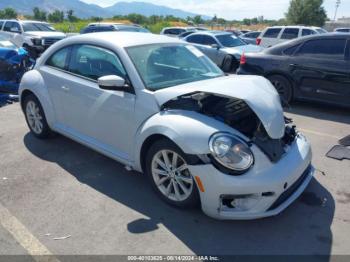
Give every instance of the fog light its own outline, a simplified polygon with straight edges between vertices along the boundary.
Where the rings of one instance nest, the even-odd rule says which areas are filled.
[[[251,194],[247,195],[229,195],[221,196],[221,209],[223,210],[228,209],[232,211],[246,211],[251,209],[257,204],[261,197],[259,194]]]

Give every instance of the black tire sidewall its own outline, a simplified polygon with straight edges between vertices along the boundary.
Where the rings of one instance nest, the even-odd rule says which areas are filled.
[[[273,75],[268,78],[273,85],[275,86],[274,83],[275,81],[279,81],[283,86],[285,94],[283,95],[282,95],[279,93],[282,98],[288,103],[292,102],[293,98],[293,90],[291,82],[285,77],[280,75]],[[277,88],[276,91],[278,91]]]
[[[186,200],[182,201],[174,201],[170,199],[163,195],[158,188],[154,181],[151,169],[152,167],[152,160],[155,154],[161,150],[170,150],[175,152],[178,154],[188,163],[186,155],[180,148],[171,141],[167,139],[161,139],[152,144],[148,151],[146,155],[145,164],[145,172],[150,182],[153,189],[157,194],[162,199],[167,203],[173,206],[181,208],[192,208],[197,206],[200,202],[199,198],[199,194],[196,183],[193,176],[193,189],[190,196]]]
[[[228,55],[226,56],[225,57],[223,61],[222,68],[222,70],[226,73],[228,73],[232,71],[233,59],[233,57],[229,55]]]
[[[50,128],[48,125],[45,114],[40,102],[39,101],[35,95],[29,95],[25,97],[23,105],[25,106],[23,107],[25,118],[28,126],[31,131],[32,134],[37,137],[42,139],[45,138],[49,137],[51,134],[52,133]],[[40,114],[42,117],[43,128],[41,133],[39,134],[33,131],[31,127],[27,118],[26,108],[29,101],[32,101],[38,106]]]

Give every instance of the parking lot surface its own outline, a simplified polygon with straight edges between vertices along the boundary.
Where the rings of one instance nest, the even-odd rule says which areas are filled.
[[[286,113],[313,144],[313,162],[317,170],[315,177],[299,200],[278,216],[254,221],[217,221],[205,216],[200,210],[178,210],[163,203],[152,191],[145,176],[133,172],[129,172],[120,164],[75,142],[61,136],[46,140],[38,140],[30,134],[18,103],[0,108],[0,254],[53,254],[57,255],[70,254],[153,254],[213,254],[217,255],[234,254],[284,254],[321,255],[350,254],[349,244],[350,226],[350,160],[337,161],[324,156],[340,138],[350,134],[350,115],[348,110],[299,103]]]

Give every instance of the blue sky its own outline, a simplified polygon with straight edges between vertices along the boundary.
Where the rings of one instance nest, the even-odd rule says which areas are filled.
[[[212,16],[216,14],[220,17],[228,19],[235,19],[250,18],[262,15],[266,18],[271,19],[276,19],[284,17],[284,14],[287,10],[290,0],[175,0],[136,0],[138,1],[147,2],[155,4],[167,6],[206,15]],[[337,18],[345,16],[350,17],[350,0],[341,0],[341,5],[339,9]],[[324,6],[327,12],[328,17],[333,18],[335,9],[335,0],[324,0]],[[117,0],[81,0],[88,3],[92,3],[103,6],[109,6],[119,1]],[[132,0],[122,0],[125,1],[132,2]]]

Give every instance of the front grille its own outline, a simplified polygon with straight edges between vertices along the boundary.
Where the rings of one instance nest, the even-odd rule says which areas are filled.
[[[289,187],[286,191],[281,194],[280,196],[272,205],[268,210],[268,211],[272,210],[276,208],[286,201],[300,186],[304,181],[310,172],[311,168],[311,163],[307,168],[293,185]]]
[[[44,44],[45,46],[49,46],[62,39],[58,38],[45,38],[44,40]]]

